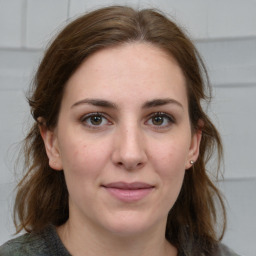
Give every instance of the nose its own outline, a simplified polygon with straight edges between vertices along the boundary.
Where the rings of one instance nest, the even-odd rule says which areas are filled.
[[[147,155],[145,149],[145,142],[143,138],[143,135],[139,128],[136,125],[128,127],[122,129],[121,127],[115,136],[115,147],[113,151],[112,158],[114,164],[122,168],[130,171],[135,170],[142,168],[145,164],[147,160]]]

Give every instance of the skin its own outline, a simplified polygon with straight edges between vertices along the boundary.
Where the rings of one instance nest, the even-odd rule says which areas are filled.
[[[100,50],[88,58],[76,71],[67,83],[61,105],[58,122],[55,130],[49,130],[41,126],[41,132],[49,159],[50,166],[56,170],[64,170],[69,196],[70,217],[66,223],[57,229],[61,239],[68,250],[74,255],[177,255],[177,251],[164,237],[168,212],[174,204],[180,191],[186,169],[191,167],[190,160],[194,161],[198,158],[201,135],[200,130],[192,133],[189,117],[185,79],[181,69],[173,58],[157,47],[144,43],[129,43],[121,46]],[[112,195],[104,186],[109,183],[122,181],[127,183],[138,182],[149,184],[153,187],[145,196],[138,200],[123,201]]]

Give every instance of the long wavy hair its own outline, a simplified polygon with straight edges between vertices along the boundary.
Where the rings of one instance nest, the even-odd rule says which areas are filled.
[[[182,252],[190,251],[196,254],[200,252],[209,253],[223,236],[225,230],[226,218],[224,203],[221,194],[207,174],[206,164],[213,154],[219,164],[222,156],[222,146],[219,134],[200,104],[210,99],[210,91],[207,72],[198,52],[191,41],[177,25],[159,11],[147,9],[137,11],[129,7],[113,6],[93,11],[78,18],[65,27],[53,41],[46,52],[40,64],[32,84],[30,94],[28,98],[34,123],[24,141],[23,151],[25,158],[25,175],[18,185],[14,211],[14,220],[17,233],[24,229],[28,232],[39,231],[49,224],[59,226],[66,222],[69,217],[68,193],[63,172],[53,170],[49,165],[43,141],[40,134],[38,118],[42,117],[45,121],[46,128],[51,129],[56,126],[64,89],[67,82],[83,61],[98,50],[131,42],[146,42],[162,49],[176,59],[183,72],[186,81],[190,120],[193,130],[202,129],[202,138],[200,146],[200,155],[193,167],[186,171],[183,184],[177,200],[169,213],[166,229],[166,238]],[[218,222],[219,211],[223,215]],[[203,123],[203,127],[198,127],[198,123]],[[216,230],[217,223],[219,228]]]

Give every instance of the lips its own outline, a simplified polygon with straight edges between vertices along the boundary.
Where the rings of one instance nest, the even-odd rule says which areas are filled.
[[[140,182],[129,183],[121,182],[113,182],[115,183],[110,183],[102,186],[110,195],[116,199],[117,199],[124,202],[132,202],[141,200],[151,193],[154,188],[154,186],[146,183]]]

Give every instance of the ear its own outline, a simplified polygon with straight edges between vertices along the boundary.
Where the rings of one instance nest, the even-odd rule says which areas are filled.
[[[43,119],[44,118],[39,117],[38,119],[40,132],[42,138],[44,142],[45,148],[49,161],[49,166],[53,169],[57,170],[61,170],[63,169],[59,151],[58,140],[56,135],[56,131],[54,129],[52,130],[46,127],[45,122]]]
[[[198,128],[196,129],[192,135],[191,142],[190,146],[186,163],[185,168],[187,169],[191,168],[193,164],[194,163],[195,163],[199,155],[200,144],[202,136],[202,132],[203,122],[202,120],[199,120],[198,124]],[[192,164],[191,161],[193,162]]]

